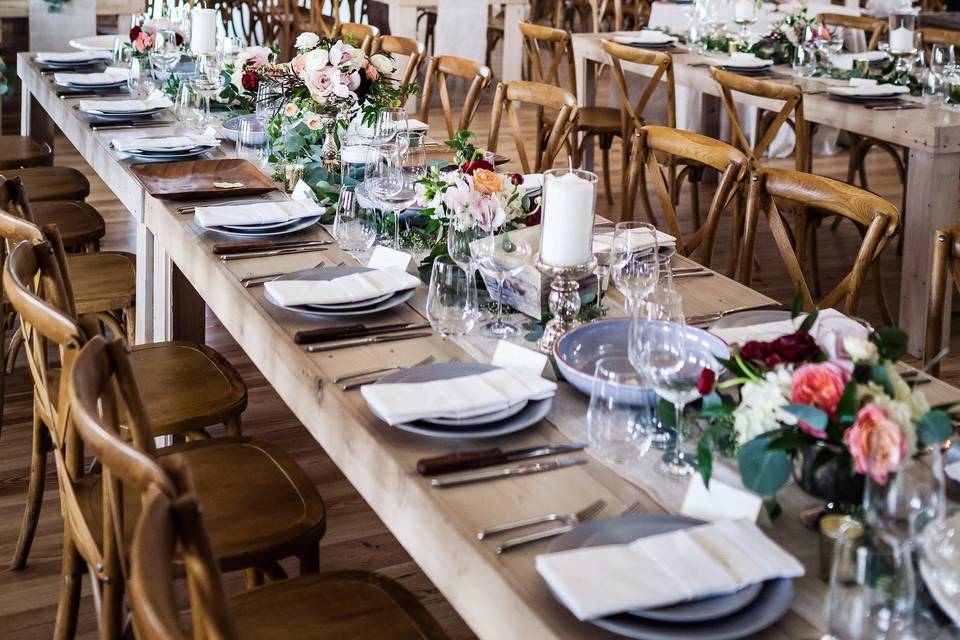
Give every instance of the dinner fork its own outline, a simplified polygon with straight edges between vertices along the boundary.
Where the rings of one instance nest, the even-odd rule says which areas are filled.
[[[579,511],[565,514],[551,513],[491,527],[477,533],[477,539],[482,540],[494,534],[534,525],[548,522],[561,521],[570,526],[591,518],[601,511],[607,503],[603,500],[597,500]]]
[[[508,550],[534,542],[554,537],[568,532],[574,529],[577,525],[590,520],[601,512],[606,503],[601,501],[602,505],[599,508],[583,517],[579,513],[577,520],[571,524],[566,524],[560,527],[556,527],[507,540],[502,544],[496,547],[495,551],[498,555],[503,553]]]
[[[366,378],[341,385],[341,390],[346,391],[350,391],[366,385],[376,382],[386,376],[384,375],[379,375],[372,378]],[[399,366],[376,372],[384,374],[396,370],[408,368],[414,368],[428,365],[433,363],[437,358],[430,356],[410,367],[405,367]],[[457,363],[461,360],[457,358],[453,358],[448,363]]]
[[[643,511],[641,503],[638,501],[633,503],[624,510],[620,515],[620,517],[623,517],[641,514]]]

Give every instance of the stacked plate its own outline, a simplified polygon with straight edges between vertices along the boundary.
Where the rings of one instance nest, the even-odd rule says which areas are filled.
[[[52,69],[65,69],[84,68],[111,61],[112,55],[112,50],[91,50],[66,53],[57,52],[49,53],[38,53],[36,57],[36,62]]]
[[[419,420],[393,425],[398,429],[428,437],[470,439],[494,437],[516,432],[536,424],[548,414],[553,401],[552,397],[541,400],[522,401],[501,410],[467,418],[447,418],[439,417]],[[405,383],[419,383],[456,378],[484,373],[496,369],[493,365],[478,363],[439,363],[432,365],[401,370],[382,378],[376,384]]]
[[[727,71],[744,75],[765,75],[773,65],[773,61],[768,59],[761,59],[751,54],[735,53],[728,58],[715,60],[711,62],[711,66],[715,66]]]
[[[122,71],[109,68],[105,71],[97,73],[56,73],[54,77],[55,82],[59,85],[73,89],[80,89],[92,91],[111,89],[118,89],[127,85],[127,76]]]
[[[653,609],[636,610],[591,620],[590,623],[621,636],[641,640],[733,640],[755,634],[773,624],[785,614],[791,604],[793,593],[792,579],[782,578],[751,585],[731,594],[706,598]],[[556,540],[550,551],[555,552],[594,546],[629,543],[637,539],[703,524],[702,521],[675,515],[643,515],[604,520],[581,525]]]
[[[368,299],[338,304],[310,304],[287,306],[281,304],[270,296],[268,288],[265,296],[271,303],[286,309],[309,316],[327,318],[360,316],[378,313],[403,304],[411,297],[416,290],[412,288],[378,296]],[[281,276],[276,280],[298,280],[327,281],[353,274],[373,270],[366,267],[354,266],[343,266],[341,267],[324,267],[295,272]],[[316,218],[304,218],[299,221],[313,220],[308,224],[315,224],[319,219],[318,215]]]
[[[121,151],[135,161],[143,163],[173,162],[194,159],[198,158],[217,148],[217,144],[208,143],[186,142],[180,146],[146,147],[140,148],[133,146],[128,142]],[[170,136],[152,137],[139,138],[136,140],[149,140],[166,139]],[[240,235],[250,235],[254,232],[248,231]]]
[[[613,36],[613,41],[617,43],[639,48],[654,49],[668,49],[677,42],[677,38],[661,31],[649,29],[645,29],[637,32],[626,32]]]
[[[107,34],[109,35],[102,35],[83,37],[70,40],[68,44],[73,48],[83,51],[104,51],[112,53],[116,46],[118,38],[117,35]]]
[[[856,85],[828,87],[827,91],[829,96],[836,100],[855,103],[867,103],[897,101],[905,95],[909,95],[909,89],[905,86],[890,84],[858,84]]]

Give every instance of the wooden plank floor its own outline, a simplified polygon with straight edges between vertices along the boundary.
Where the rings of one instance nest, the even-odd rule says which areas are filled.
[[[316,484],[329,509],[328,532],[322,542],[321,564],[324,569],[359,568],[384,572],[416,592],[455,640],[474,636],[422,573],[270,387],[215,318],[208,315],[207,342],[222,352],[242,373],[250,389],[250,405],[244,417],[244,433],[277,443],[293,455]],[[0,571],[0,638],[37,639],[50,637],[57,599],[61,528],[53,464],[48,469],[48,490],[39,529],[27,569],[20,572]],[[0,566],[5,565],[12,553],[21,514],[28,469],[31,386],[23,363],[9,381],[6,413],[0,445]],[[134,250],[134,230],[129,215],[65,139],[57,143],[57,163],[80,168],[90,177],[93,187],[89,202],[100,210],[109,223],[104,248]],[[826,281],[836,281],[846,270],[860,238],[850,225],[842,225],[835,233],[825,229],[820,232],[822,267]],[[758,259],[761,266],[754,285],[762,291],[787,303],[793,292],[771,243],[758,242]],[[885,157],[870,158],[870,178],[884,196],[899,204],[899,185],[892,165]],[[883,258],[885,285],[895,314],[900,260],[891,247]],[[89,591],[85,586],[79,637],[95,638],[96,634]],[[846,156],[815,159],[816,172],[839,177],[845,176]],[[489,89],[472,128],[486,141],[493,87]],[[879,324],[878,306],[871,288],[865,295],[863,316]],[[960,358],[949,358],[945,367],[945,378],[960,382]],[[620,188],[620,146],[617,142],[612,155],[614,190]],[[504,132],[500,152],[516,158],[510,136]],[[717,264],[725,264],[726,236],[719,238]],[[600,212],[617,218],[617,208],[608,206],[601,195]],[[229,578],[228,588],[241,589],[238,575]],[[430,117],[435,124],[443,122],[438,110]],[[700,202],[709,202],[706,188]],[[682,212],[689,223],[685,204]]]

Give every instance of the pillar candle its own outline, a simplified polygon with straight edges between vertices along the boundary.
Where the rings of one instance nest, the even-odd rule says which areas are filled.
[[[740,22],[746,22],[754,20],[756,7],[753,0],[737,0],[734,7],[735,15],[735,21]]]
[[[592,237],[597,180],[596,175],[585,171],[549,171],[544,176],[543,218],[540,243],[540,259],[546,264],[554,266],[576,266],[588,262],[592,256]]]
[[[211,53],[216,51],[216,20],[217,14],[215,9],[193,9],[192,14],[191,41],[191,50],[196,53]]]
[[[914,32],[904,27],[899,27],[890,32],[889,39],[890,51],[896,53],[904,53],[914,51]]]

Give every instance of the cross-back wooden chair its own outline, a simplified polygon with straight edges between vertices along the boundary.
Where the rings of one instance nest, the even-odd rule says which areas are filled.
[[[925,49],[929,50],[934,45],[953,45],[960,48],[960,31],[930,27],[921,27],[919,30],[921,34],[922,41]]]
[[[372,25],[359,23],[348,22],[344,23],[337,23],[334,32],[334,36],[344,37],[348,37],[353,40],[356,46],[369,55],[372,49],[374,41],[380,36],[380,30],[376,27]]]
[[[503,112],[505,111],[516,148],[523,173],[542,172],[551,168],[562,147],[567,146],[569,158],[569,139],[572,126],[578,116],[577,101],[571,93],[559,87],[541,83],[521,81],[498,84],[493,104],[488,142],[488,150],[493,152],[497,150]],[[545,140],[541,149],[538,143],[534,164],[531,164],[524,139],[524,132],[520,125],[516,103],[529,105],[538,109],[551,110],[557,113],[548,131],[537,133],[538,138]]]
[[[857,315],[863,286],[870,268],[879,273],[879,256],[897,232],[900,216],[896,208],[881,197],[848,184],[829,178],[786,169],[758,168],[751,173],[748,187],[747,210],[740,260],[740,280],[749,287],[752,280],[753,259],[759,219],[761,214],[768,223],[772,236],[794,286],[802,292],[804,308],[809,311],[815,307],[826,308],[842,304],[841,310],[848,315]],[[812,212],[841,216],[852,221],[862,231],[862,240],[851,269],[833,289],[815,302],[790,235],[778,208],[778,201]],[[796,238],[796,244],[803,246],[803,238]]]
[[[448,55],[439,55],[431,58],[427,69],[418,119],[427,124],[435,85],[439,94],[448,135],[452,140],[457,130],[468,130],[478,107],[483,92],[492,80],[492,73],[489,67],[467,59]],[[447,77],[460,78],[469,81],[470,85],[458,116],[454,115],[447,83]]]
[[[924,344],[924,363],[930,363],[944,347],[949,347],[950,328],[949,315],[945,326],[944,317],[948,312],[947,303],[950,297],[949,292],[952,280],[953,287],[960,290],[960,226],[949,226],[938,229],[933,236],[933,253],[927,310],[926,333]],[[940,375],[940,361],[928,365],[930,373],[935,376]]]
[[[424,45],[411,38],[389,35],[383,35],[376,39],[373,46],[373,53],[381,52],[395,56],[407,56],[407,63],[402,73],[397,79],[400,86],[409,84],[419,77],[420,70],[425,54],[425,49]]]
[[[700,263],[707,267],[711,266],[717,230],[723,213],[729,205],[735,191],[741,184],[748,165],[747,156],[731,145],[696,133],[667,127],[649,125],[639,127],[634,131],[631,156],[633,160],[628,178],[627,191],[628,197],[635,198],[638,179],[644,176],[633,167],[643,164],[653,185],[654,192],[666,219],[666,231],[676,238],[677,252],[688,257],[696,251]],[[663,161],[659,158],[666,158],[667,169],[676,166],[677,161],[695,163],[699,166],[712,169],[720,173],[719,181],[703,224],[686,237],[680,227],[675,208],[676,203],[670,190]],[[736,267],[735,256],[731,256],[727,274],[733,277]]]
[[[327,0],[309,0],[307,7],[301,6],[300,0],[276,0],[276,2],[268,4],[267,18],[267,31],[270,37],[265,37],[265,42],[278,42],[281,56],[286,56],[289,60],[295,53],[294,41],[301,32],[314,32],[323,37],[332,37],[339,22],[339,10],[340,0],[330,0],[331,6],[329,14],[325,12]]]
[[[822,13],[817,15],[817,20],[825,25],[839,26],[845,29],[863,31],[866,39],[866,50],[873,51],[877,49],[878,45],[888,28],[888,20],[880,19],[864,16],[859,16],[837,13]]]
[[[577,98],[576,77],[573,53],[569,32],[560,29],[521,21],[519,26],[530,65],[532,81],[549,84],[567,89]],[[613,204],[610,174],[609,153],[615,138],[624,136],[619,109],[593,105],[580,107],[578,117],[571,130],[571,147],[574,151],[574,165],[579,167],[585,147],[597,139],[602,153],[602,171],[607,202]],[[538,130],[544,130],[544,124],[552,125],[553,113],[538,110]],[[561,80],[560,69],[566,65],[566,85]]]
[[[188,459],[195,469],[198,490],[208,508],[217,555],[225,571],[258,566],[276,578],[284,575],[276,560],[293,555],[300,555],[302,572],[318,571],[318,541],[325,531],[325,509],[311,481],[288,455],[271,445],[237,435],[206,439],[155,449],[154,437],[172,432],[164,423],[169,407],[157,402],[158,395],[171,403],[187,401],[194,403],[194,419],[204,424],[211,409],[189,395],[186,385],[202,386],[202,378],[237,374],[233,370],[179,366],[175,372],[160,357],[163,351],[138,349],[131,351],[116,340],[129,367],[129,378],[138,377],[147,385],[137,392],[137,404],[105,408],[116,434],[128,434],[140,455],[155,461]],[[100,331],[95,322],[76,321],[62,251],[58,248],[55,230],[42,241],[24,241],[13,247],[4,269],[3,282],[12,304],[20,315],[27,342],[28,363],[37,389],[37,404],[43,425],[34,433],[34,439],[53,447],[65,524],[61,595],[57,616],[57,637],[72,637],[78,613],[81,570],[86,564],[102,589],[102,638],[116,638],[121,634],[125,544],[130,539],[132,521],[111,520],[105,501],[116,500],[133,519],[138,510],[136,493],[124,498],[108,477],[83,472],[83,439],[78,438],[65,392],[73,377],[72,365],[79,349]],[[61,366],[52,368],[47,359],[47,342],[59,348]],[[185,343],[157,343],[156,349],[175,353]],[[45,471],[45,449],[33,461]],[[183,385],[170,382],[177,376],[184,379]],[[194,425],[184,423],[181,432]]]
[[[77,438],[101,462],[104,483],[112,489],[103,504],[104,520],[114,527],[104,529],[103,536],[114,540],[116,563],[129,580],[136,636],[150,640],[189,638],[220,640],[243,637],[332,637],[360,640],[367,638],[445,638],[440,628],[413,596],[389,580],[364,572],[330,572],[285,580],[226,599],[221,581],[222,557],[219,553],[217,516],[203,492],[200,461],[186,456],[158,457],[152,447],[137,378],[123,344],[96,337],[75,355],[67,395]],[[182,628],[173,583],[180,573],[185,573],[192,606],[193,635]],[[121,437],[119,416],[128,416],[132,438]],[[132,537],[124,526],[138,520]]]

